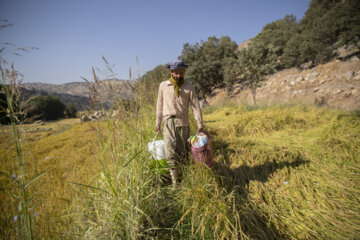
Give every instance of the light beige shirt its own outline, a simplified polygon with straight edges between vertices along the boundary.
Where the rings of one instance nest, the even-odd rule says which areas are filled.
[[[189,106],[190,104],[199,128],[203,127],[202,119],[202,115],[197,95],[194,87],[190,82],[186,81],[182,84],[179,90],[179,97],[176,97],[173,84],[168,80],[167,80],[160,83],[157,102],[156,119],[156,127],[160,127],[162,121],[164,121],[169,118],[175,115],[175,126],[190,126],[189,117]]]

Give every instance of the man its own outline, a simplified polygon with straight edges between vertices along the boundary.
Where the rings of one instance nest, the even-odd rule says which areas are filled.
[[[177,61],[172,63],[167,67],[170,71],[171,76],[169,80],[161,82],[158,94],[156,116],[156,132],[160,131],[161,124],[163,121],[163,132],[165,153],[170,170],[170,174],[173,187],[176,187],[176,183],[178,175],[178,168],[180,161],[187,159],[187,153],[188,149],[187,140],[190,136],[189,105],[191,106],[198,126],[198,132],[201,132],[203,127],[202,120],[202,116],[198,98],[193,85],[189,82],[184,80],[185,69],[188,67],[183,61]]]

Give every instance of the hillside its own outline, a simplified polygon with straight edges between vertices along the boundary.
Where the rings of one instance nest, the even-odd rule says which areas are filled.
[[[67,105],[71,103],[75,105],[78,110],[85,110],[89,105],[89,87],[88,83],[84,82],[73,82],[69,83],[61,84],[35,83],[24,83],[20,86],[25,89],[25,95],[49,95],[58,96],[63,103]],[[106,80],[104,81],[100,81],[102,85],[98,86],[97,85],[99,92],[104,92],[110,85],[114,92],[116,92],[117,96],[123,99],[128,99],[133,96],[132,87],[135,82],[124,80]],[[107,106],[111,105],[111,100],[114,100],[109,97],[105,102]]]
[[[66,105],[67,106],[70,104],[74,104],[77,110],[84,110],[88,108],[89,106],[89,101],[88,97],[75,95],[70,95],[72,94],[54,92],[42,90],[37,90],[36,88],[32,88],[29,90],[28,88],[22,87],[21,90],[23,96],[27,99],[34,96],[43,95],[49,95],[59,97],[60,101]]]
[[[265,80],[261,82],[256,92],[256,102],[261,105],[286,104],[293,104],[297,103],[306,104],[313,104],[350,110],[360,109],[360,62],[359,57],[355,55],[344,61],[338,59],[325,64],[321,64],[311,69],[301,70],[297,68],[286,69],[265,77]],[[231,99],[240,104],[253,105],[253,100],[251,92],[246,82],[235,84],[232,93]],[[209,99],[209,104],[215,104],[222,101],[226,96],[226,92],[222,88],[215,91],[214,96]]]

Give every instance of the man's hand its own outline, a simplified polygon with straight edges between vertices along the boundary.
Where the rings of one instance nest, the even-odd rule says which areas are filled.
[[[160,127],[158,125],[156,128],[156,132],[159,133],[160,131]]]
[[[203,132],[203,128],[201,127],[200,127],[197,129],[197,133]]]

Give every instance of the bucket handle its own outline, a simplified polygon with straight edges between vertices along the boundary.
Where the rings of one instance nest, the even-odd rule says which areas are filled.
[[[158,135],[158,132],[157,132],[152,142],[155,147],[155,141]]]

